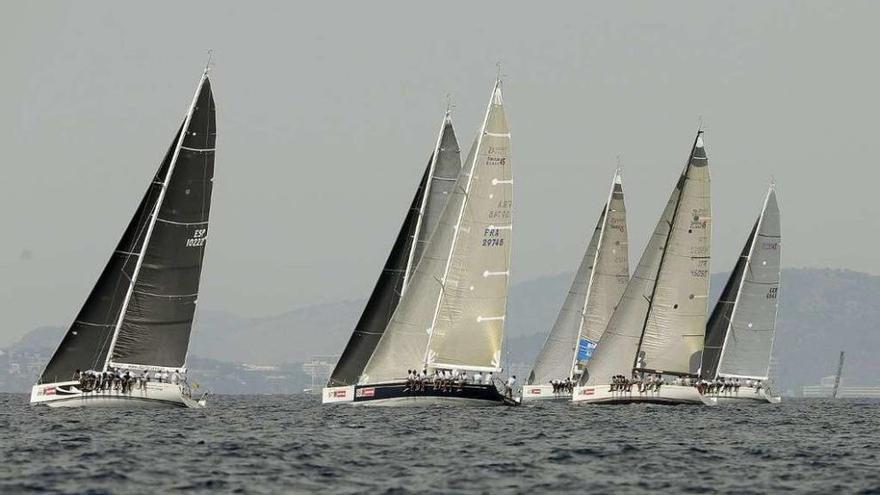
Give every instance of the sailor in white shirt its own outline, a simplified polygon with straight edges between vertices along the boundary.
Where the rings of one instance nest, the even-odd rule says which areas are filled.
[[[488,385],[493,383],[493,376],[491,372],[489,372],[484,375],[484,383]]]
[[[516,381],[516,379],[515,375],[511,375],[508,379],[506,383],[506,394],[510,397],[512,398],[513,394],[513,389],[515,385]]]
[[[176,385],[179,384],[180,380],[180,375],[179,373],[176,369],[173,374],[171,376],[171,383]]]
[[[474,384],[479,384],[481,383],[482,377],[479,371],[475,371],[473,374],[472,379]]]

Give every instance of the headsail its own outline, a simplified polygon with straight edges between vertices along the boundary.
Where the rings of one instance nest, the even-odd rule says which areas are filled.
[[[431,236],[436,229],[440,214],[445,206],[461,169],[460,152],[448,111],[443,120],[435,148],[430,157],[421,181],[387,260],[364,310],[329,380],[329,386],[351,385],[357,382],[383,334],[418,263]]]
[[[497,369],[499,365],[507,286],[509,260],[512,180],[510,175],[509,134],[502,104],[500,83],[496,83],[478,136],[469,154],[462,172],[432,238],[392,319],[360,381],[373,383],[403,378],[406,370],[430,366],[455,366],[465,369]]]
[[[728,319],[721,316],[726,332],[718,361],[708,363],[704,358],[704,365],[709,364],[714,373],[717,364],[717,376],[763,379],[768,379],[770,357],[774,336],[780,278],[781,238],[780,217],[775,191],[772,186],[766,197],[763,208],[746,248],[747,254],[739,281],[734,304]],[[723,305],[713,313],[709,328],[716,319],[716,312],[725,310]]]
[[[129,317],[122,349],[144,360],[139,364],[181,366],[185,359],[207,232],[207,222],[213,172],[215,129],[214,103],[207,74],[200,80],[191,109],[180,128],[122,237],[87,299],[39,379],[39,384],[70,380],[75,370],[100,369],[105,365],[113,337],[141,256],[145,254],[138,278],[140,282],[128,299]],[[157,207],[160,220],[149,236],[150,226],[156,217]]]
[[[705,306],[708,287],[708,239],[709,225],[708,192],[708,163],[699,132],[688,161],[673,190],[635,271],[590,360],[579,383],[589,385],[608,382],[614,375],[629,375],[633,369],[643,335],[652,315],[653,302],[668,304],[676,295],[675,287],[669,287],[678,281],[665,277],[667,283],[661,291],[658,285],[668,255],[683,259],[673,263],[677,270],[685,269],[687,276],[705,279],[703,291],[689,283],[685,285],[687,294],[684,299],[691,303],[686,309],[700,303]],[[688,310],[688,327],[684,330],[689,334],[699,332],[692,328],[698,309]],[[670,310],[678,311],[680,302],[672,302]],[[680,266],[688,260],[694,267]],[[652,327],[658,329],[656,317]],[[690,217],[685,216],[690,210],[694,210]]]
[[[528,379],[528,384],[542,384],[554,379],[578,376],[590,357],[623,293],[629,278],[626,215],[621,177],[617,171],[609,197],[603,208],[589,244],[568,294]]]
[[[698,134],[685,175],[685,180],[670,227],[642,336],[635,368],[677,374],[693,374],[699,369],[704,338],[708,304],[711,223],[710,188],[708,161],[703,145],[702,135]]]
[[[118,323],[115,344],[111,342],[111,363],[118,364],[182,367],[186,360],[193,318],[196,306],[203,258],[208,236],[208,222],[212,189],[216,134],[215,109],[210,83],[205,72],[201,82],[167,173],[161,180],[164,191],[153,214],[152,229],[148,226],[145,236],[146,245],[141,249],[141,267],[133,273],[128,304],[124,306]]]

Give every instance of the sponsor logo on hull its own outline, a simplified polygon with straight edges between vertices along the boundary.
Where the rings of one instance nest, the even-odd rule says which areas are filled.
[[[365,388],[357,390],[356,393],[356,397],[361,398],[375,397],[375,388],[373,387],[368,387],[370,388]]]

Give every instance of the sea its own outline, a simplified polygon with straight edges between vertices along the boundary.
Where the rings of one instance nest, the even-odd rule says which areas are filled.
[[[634,405],[606,406],[548,403],[518,407],[464,408],[446,406],[427,408],[372,408],[321,405],[318,396],[214,396],[206,409],[128,410],[98,409],[53,409],[29,406],[26,394],[0,394],[0,493],[372,493],[740,493],[880,493],[880,402],[867,400],[785,400],[779,405],[685,406]]]

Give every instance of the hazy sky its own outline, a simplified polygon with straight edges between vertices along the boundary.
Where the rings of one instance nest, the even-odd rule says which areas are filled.
[[[686,158],[701,116],[705,125],[713,184],[713,271],[729,270],[758,212],[771,174],[777,178],[782,211],[786,267],[838,267],[880,273],[876,165],[880,77],[877,61],[879,2],[668,2],[542,3],[533,9],[488,2],[279,2],[177,2],[141,4],[21,2],[5,4],[0,24],[2,193],[0,199],[3,241],[0,245],[0,346],[38,325],[66,325],[75,315],[127,223],[185,113],[210,47],[216,54],[212,79],[218,111],[218,149],[209,242],[199,307],[248,315],[268,315],[312,303],[366,297],[386,256],[435,140],[447,94],[453,95],[455,126],[464,149],[470,144],[485,106],[499,59],[503,64],[505,100],[511,128],[515,184],[513,282],[576,268],[603,201],[619,154],[623,165],[632,263],[638,258]]]

